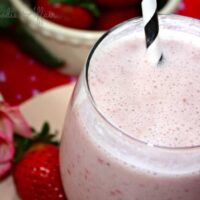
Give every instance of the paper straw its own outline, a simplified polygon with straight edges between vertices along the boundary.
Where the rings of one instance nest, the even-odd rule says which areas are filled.
[[[148,59],[152,64],[157,65],[162,61],[163,57],[163,56],[159,39],[159,25],[157,11],[157,1],[155,0],[143,0],[142,3],[142,9],[144,25],[146,40],[147,53]]]

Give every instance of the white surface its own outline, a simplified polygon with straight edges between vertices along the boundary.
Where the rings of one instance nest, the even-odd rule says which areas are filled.
[[[29,100],[20,106],[23,113],[31,125],[33,127],[38,130],[39,130],[44,122],[44,121],[48,121],[50,124],[52,132],[54,130],[58,130],[60,134],[61,133],[64,120],[65,114],[70,97],[74,86],[73,85],[70,85],[66,86],[62,86],[55,89],[49,91],[36,97]],[[11,177],[10,177],[5,180],[6,181],[0,182],[0,192],[1,196],[0,199],[3,200],[16,200],[20,199],[17,196],[13,182]]]

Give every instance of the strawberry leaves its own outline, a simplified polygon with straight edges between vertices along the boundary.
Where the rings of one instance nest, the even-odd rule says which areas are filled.
[[[98,17],[100,16],[100,12],[96,4],[91,0],[49,0],[50,3],[64,3],[66,4],[79,6],[86,9],[94,15],[92,16]]]
[[[100,16],[100,12],[97,6],[95,6],[97,5],[91,2],[90,3],[88,2],[83,2],[79,5],[82,7],[90,11],[95,17],[99,17]]]
[[[15,145],[16,153],[15,151],[14,163],[16,163],[23,157],[24,153],[25,153],[31,148],[35,145],[40,144],[53,144],[57,146],[59,143],[56,141],[55,136],[56,138],[56,133],[52,134],[50,132],[50,128],[49,123],[45,122],[42,127],[40,131],[38,132],[36,132],[33,128],[32,130],[32,134],[33,132],[32,138],[26,138],[22,136],[18,135],[15,135],[14,137]]]

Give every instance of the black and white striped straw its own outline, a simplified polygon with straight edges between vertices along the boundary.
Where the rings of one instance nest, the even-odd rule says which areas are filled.
[[[148,59],[152,64],[157,65],[162,61],[163,57],[159,37],[159,26],[157,10],[157,1],[155,0],[143,0],[142,3],[142,9],[144,25],[146,39],[146,43]]]

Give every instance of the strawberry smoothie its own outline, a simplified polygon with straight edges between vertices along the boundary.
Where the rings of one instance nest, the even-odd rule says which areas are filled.
[[[67,114],[61,146],[61,174],[65,190],[69,200],[200,200],[200,90],[200,35],[200,22],[191,19],[175,16],[162,16],[160,20],[160,34],[164,57],[163,62],[158,66],[153,66],[149,64],[146,58],[145,42],[142,22],[140,19],[128,22],[109,33],[95,46],[88,59],[85,70],[82,74],[77,85]]]

